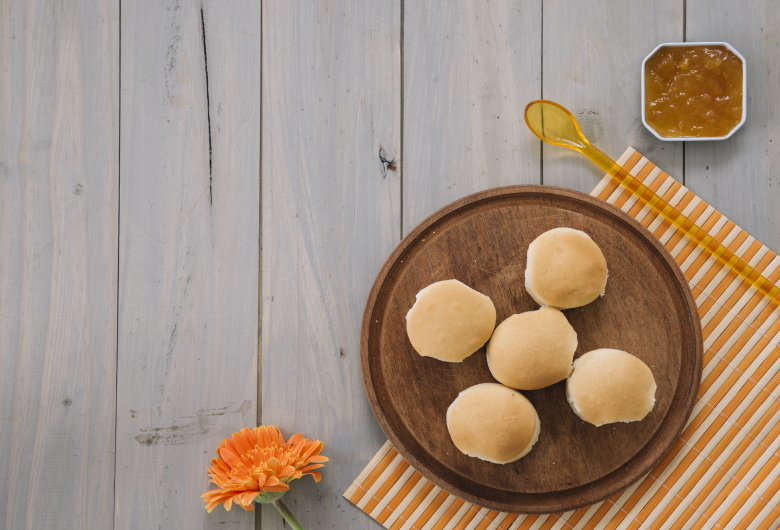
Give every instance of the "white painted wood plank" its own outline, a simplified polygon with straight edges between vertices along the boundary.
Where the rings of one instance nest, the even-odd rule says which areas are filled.
[[[583,131],[593,144],[616,160],[629,145],[633,147],[682,183],[683,142],[662,142],[646,130],[641,120],[640,81],[642,60],[661,42],[681,42],[683,34],[683,2],[679,0],[660,0],[653,2],[571,2],[564,0],[544,0],[544,62],[543,97],[560,103],[576,114]],[[567,149],[546,145],[543,149],[543,178],[545,184],[566,187],[589,193],[605,173],[579,154]]]
[[[778,80],[780,60],[780,9],[775,1],[765,0],[737,3],[722,0],[712,1],[689,0],[687,6],[687,41],[728,41],[746,58],[748,91],[747,120],[741,129],[730,139],[714,142],[687,142],[686,147],[686,184],[694,192],[717,207],[721,212],[774,251],[780,251],[780,210],[776,207],[780,199],[780,84]]]
[[[113,523],[116,339],[119,47],[118,0],[16,0],[0,2],[0,448],[0,528],[111,528]]]
[[[361,319],[368,292],[379,268],[400,238],[400,175],[379,157],[397,162],[400,152],[400,0],[337,0],[330,2],[290,2],[286,0],[267,0],[263,5],[263,228],[262,423],[278,425],[287,437],[297,432],[325,442],[324,454],[330,458],[319,485],[309,477],[296,481],[284,500],[305,528],[361,529],[382,527],[344,500],[342,494],[386,440],[374,418],[365,395],[360,367],[359,342]],[[272,506],[262,508],[262,530],[283,529],[283,520]]]
[[[222,507],[207,515],[200,494],[212,488],[205,473],[219,441],[243,427],[256,425],[259,237],[260,15],[258,3],[248,0],[193,1],[185,0],[147,0],[122,3],[122,53],[120,238],[116,509],[116,529],[181,528],[253,528],[255,515],[236,508],[227,513]]]
[[[404,98],[403,229],[405,234],[435,210],[466,195],[492,187],[517,184],[538,184],[540,180],[540,143],[528,130],[523,119],[523,109],[527,103],[541,96],[541,3],[537,0],[492,0],[488,2],[458,0],[445,5],[431,1],[405,3],[404,20]]]

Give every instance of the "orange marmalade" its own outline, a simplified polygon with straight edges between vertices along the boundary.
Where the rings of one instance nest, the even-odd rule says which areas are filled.
[[[645,64],[645,117],[647,124],[663,137],[717,137],[726,135],[740,123],[743,111],[743,64],[741,59],[724,46],[699,45],[701,46],[661,47]]]

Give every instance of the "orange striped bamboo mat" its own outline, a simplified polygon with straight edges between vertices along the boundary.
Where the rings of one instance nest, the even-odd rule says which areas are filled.
[[[581,529],[775,529],[780,527],[780,360],[780,311],[752,286],[724,267],[669,223],[665,222],[607,175],[592,193],[627,212],[655,234],[675,258],[690,283],[702,322],[705,351],[700,395],[683,435],[653,471],[626,490],[601,503],[581,509],[550,515],[523,515],[503,513],[476,506],[455,497],[426,480],[406,462],[388,442],[354,481],[344,496],[387,528],[408,530]],[[773,281],[780,279],[780,258],[740,228],[630,147],[618,161],[658,194]]]

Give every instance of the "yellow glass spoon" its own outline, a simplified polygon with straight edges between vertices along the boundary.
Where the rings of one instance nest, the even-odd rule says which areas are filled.
[[[682,230],[692,239],[770,298],[775,304],[780,305],[780,289],[772,282],[669,204],[663,199],[590,143],[582,132],[574,116],[565,108],[557,103],[546,100],[537,100],[528,104],[525,109],[525,120],[528,126],[535,135],[547,143],[572,149],[584,155],[668,221]]]

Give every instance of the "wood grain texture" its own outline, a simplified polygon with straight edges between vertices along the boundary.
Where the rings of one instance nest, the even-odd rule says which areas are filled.
[[[228,513],[221,507],[207,515],[200,495],[212,487],[205,472],[219,442],[242,427],[256,425],[259,242],[260,13],[258,3],[247,0],[214,1],[150,0],[122,4],[122,55],[121,172],[116,509],[116,528],[253,528],[254,514],[235,509]]]
[[[278,425],[286,437],[298,432],[325,442],[324,454],[330,458],[319,485],[308,477],[296,482],[284,500],[305,528],[376,528],[376,522],[356,514],[341,495],[386,439],[375,422],[364,392],[359,359],[360,321],[368,291],[380,266],[400,238],[400,176],[400,1],[289,2],[285,0],[270,0],[263,3],[263,228],[262,423]],[[272,506],[262,507],[262,530],[283,529],[283,520]]]
[[[541,93],[541,3],[537,0],[476,2],[460,0],[444,5],[437,2],[406,2],[404,18],[404,94],[403,229],[406,234],[426,216],[448,203],[474,192],[494,187],[515,184],[538,184],[540,180],[539,142],[529,132],[522,118],[523,109],[528,102],[539,98]]]
[[[689,0],[687,6],[687,40],[691,42],[713,40],[728,42],[744,56],[747,62],[747,86],[748,98],[746,123],[730,139],[714,142],[687,142],[686,147],[686,185],[703,199],[713,204],[725,215],[775,251],[780,250],[780,213],[776,206],[780,200],[780,84],[778,80],[780,60],[780,7],[771,0],[759,0],[738,4],[721,0],[714,2]]]
[[[116,339],[118,138],[118,2],[93,0],[0,2],[0,447],[0,528],[111,528],[113,516]]]
[[[662,0],[654,2],[568,2],[564,0],[544,0],[544,28],[543,97],[557,102],[569,109],[577,118],[583,131],[593,144],[615,159],[629,146],[633,146],[679,181],[683,179],[682,165],[683,157],[682,142],[665,142],[658,139],[645,129],[641,119],[640,80],[642,60],[661,42],[681,42],[683,35],[683,3],[679,0]],[[604,173],[574,151],[545,145],[543,149],[543,183],[590,193]]]
[[[415,469],[446,490],[479,506],[516,513],[555,513],[590,505],[602,500],[647,474],[678,438],[686,423],[697,395],[703,349],[697,309],[686,280],[666,250],[646,229],[621,211],[587,195],[548,186],[519,186],[481,192],[458,201],[431,215],[405,238],[383,266],[369,295],[361,335],[361,357],[368,396],[379,421],[394,446]],[[538,442],[527,456],[509,464],[498,465],[462,454],[453,444],[446,428],[446,411],[459,393],[477,384],[493,382],[482,347],[461,363],[445,363],[416,353],[407,337],[405,316],[421,289],[437,281],[455,278],[493,299],[499,323],[513,314],[539,309],[523,286],[527,247],[543,232],[562,225],[587,232],[603,251],[610,272],[605,295],[585,306],[563,311],[577,333],[578,345],[574,358],[598,348],[616,348],[632,353],[650,366],[658,386],[654,410],[642,421],[594,427],[578,418],[568,405],[564,381],[539,390],[521,392],[534,404],[542,424]]]

